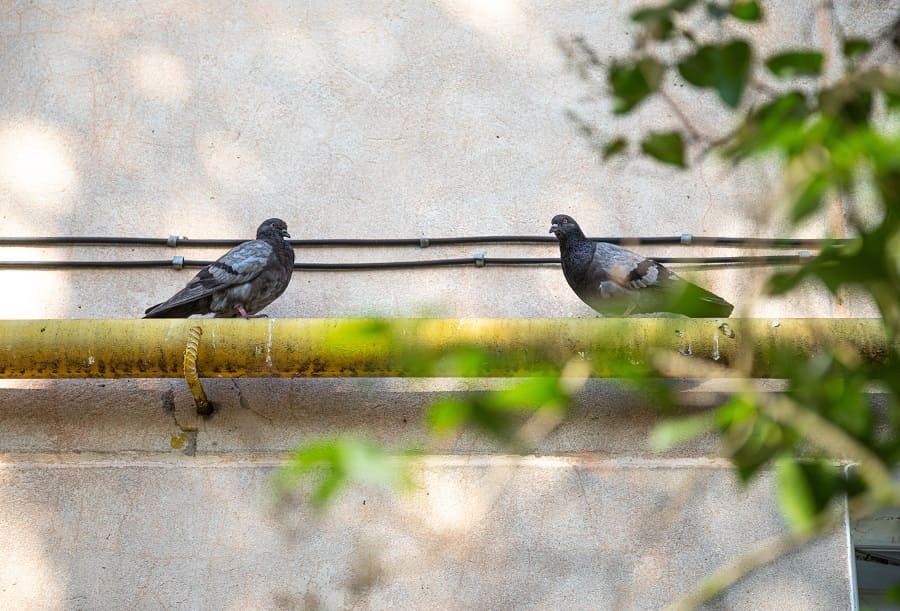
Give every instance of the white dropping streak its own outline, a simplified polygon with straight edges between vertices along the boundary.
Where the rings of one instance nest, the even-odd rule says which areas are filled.
[[[269,319],[268,324],[268,332],[266,346],[266,358],[265,358],[267,366],[271,368],[272,366],[272,359],[271,355],[272,345],[272,331],[274,319]]]

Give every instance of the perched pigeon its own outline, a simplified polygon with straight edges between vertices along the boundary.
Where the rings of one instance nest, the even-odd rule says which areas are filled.
[[[558,215],[551,220],[550,232],[555,234],[559,240],[562,266],[566,280],[579,298],[602,314],[620,316],[635,313],[667,312],[693,317],[728,317],[734,308],[731,304],[714,294],[681,278],[659,263],[616,245],[588,240],[572,216]]]
[[[196,314],[215,313],[216,317],[257,317],[259,312],[283,293],[290,282],[294,261],[294,252],[290,243],[283,238],[290,238],[285,221],[275,218],[264,221],[258,228],[255,240],[244,242],[233,248],[216,261],[203,269],[180,291],[166,301],[146,309],[144,318],[181,318]]]

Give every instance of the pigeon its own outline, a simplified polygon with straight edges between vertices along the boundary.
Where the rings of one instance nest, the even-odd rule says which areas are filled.
[[[286,290],[291,278],[294,261],[294,252],[292,246],[285,238],[290,238],[285,221],[277,218],[272,218],[263,222],[258,228],[255,240],[244,242],[233,248],[195,275],[183,289],[166,301],[146,309],[144,318],[185,318],[195,314],[214,313],[216,317],[237,317],[250,318],[265,317],[257,313],[270,304]]]
[[[627,316],[633,313],[670,313],[693,317],[728,317],[733,309],[733,305],[714,294],[683,279],[657,262],[613,244],[592,241],[586,237],[577,223],[571,216],[561,214],[553,217],[549,231],[559,239],[562,267],[567,282],[579,298],[601,314],[616,316]]]

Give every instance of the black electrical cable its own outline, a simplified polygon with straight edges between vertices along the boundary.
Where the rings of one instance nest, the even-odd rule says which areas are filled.
[[[873,550],[858,548],[855,551],[855,559],[867,562],[873,562],[885,565],[900,566],[900,558],[890,555],[890,553],[885,553],[879,550]]]
[[[0,237],[0,246],[41,246],[64,245],[90,245],[94,244],[107,245],[141,245],[164,246],[168,244],[168,240],[164,238],[120,237],[109,237],[53,236],[55,237]],[[232,242],[226,239],[223,244]],[[182,243],[181,238],[177,242]]]
[[[404,261],[349,263],[295,263],[294,269],[305,271],[350,271],[388,269],[400,269],[434,267],[471,266],[559,265],[559,258],[511,258],[475,256],[475,257]],[[188,260],[177,257],[178,261],[169,260],[91,261],[0,261],[0,270],[33,269],[78,269],[155,268],[159,267],[180,268],[201,268],[209,265],[211,261]],[[661,263],[672,264],[689,264],[702,266],[749,265],[781,265],[800,264],[809,260],[810,256],[800,255],[775,255],[769,256],[715,257],[658,257],[653,259]]]
[[[638,245],[685,245],[764,248],[820,248],[826,245],[844,243],[847,239],[788,238],[757,238],[694,236],[685,234],[684,236],[620,237],[601,237],[589,238],[595,241],[627,246]],[[474,236],[431,238],[371,238],[333,239],[301,239],[289,240],[294,247],[319,247],[416,246],[422,248],[441,245],[500,243],[540,244],[556,243],[557,239],[553,236],[525,235],[514,236]],[[59,236],[55,237],[0,237],[0,246],[37,247],[43,246],[84,245],[163,246],[206,247],[231,247],[247,240],[222,239],[156,238],[134,237],[102,237]]]

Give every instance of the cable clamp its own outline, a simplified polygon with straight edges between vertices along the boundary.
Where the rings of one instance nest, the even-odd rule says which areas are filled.
[[[799,251],[797,256],[800,258],[811,258],[812,256],[811,252],[808,250],[803,250]]]
[[[476,253],[474,256],[475,266],[478,267],[484,267],[485,265],[485,253]]]
[[[419,239],[419,244],[420,248],[428,248],[430,244],[429,238],[423,237]]]
[[[683,233],[682,235],[681,233],[680,243],[683,245],[690,245],[692,242],[692,238],[693,238],[692,234],[688,233]]]
[[[172,266],[176,269],[183,269],[184,265],[184,256],[174,256],[172,259]]]
[[[179,239],[177,235],[170,235],[167,239],[166,243],[168,247],[173,247],[173,248],[177,246],[178,239]]]

